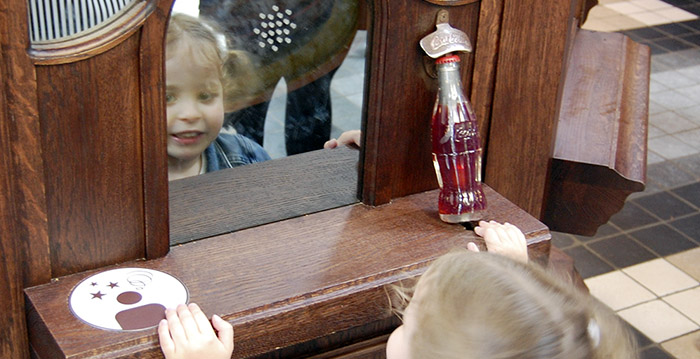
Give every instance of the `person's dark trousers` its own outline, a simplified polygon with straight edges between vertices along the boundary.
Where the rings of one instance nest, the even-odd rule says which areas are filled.
[[[330,138],[332,119],[330,84],[336,68],[318,79],[287,94],[285,117],[285,140],[287,155],[293,155],[323,148],[323,144]],[[264,122],[269,106],[269,100],[226,115],[226,121],[225,126],[233,125],[237,132],[263,145],[264,135]]]

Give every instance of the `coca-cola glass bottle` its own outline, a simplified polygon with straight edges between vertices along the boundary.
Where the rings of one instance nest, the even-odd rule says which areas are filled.
[[[440,218],[445,222],[454,223],[473,221],[481,219],[486,208],[486,199],[484,195],[481,180],[482,149],[475,116],[470,104],[462,89],[459,67],[459,56],[449,54],[436,59],[439,84],[437,97],[433,111],[431,128],[433,161],[440,189],[438,205]]]

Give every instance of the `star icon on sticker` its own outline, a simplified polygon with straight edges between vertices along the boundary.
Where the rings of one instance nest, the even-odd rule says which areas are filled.
[[[101,300],[102,298],[105,294],[101,293],[101,291],[96,292],[98,293],[89,293],[93,296],[92,297],[91,299],[95,299],[96,298]]]
[[[108,286],[113,289],[113,288],[118,287],[118,282],[116,283],[110,282],[110,284]]]

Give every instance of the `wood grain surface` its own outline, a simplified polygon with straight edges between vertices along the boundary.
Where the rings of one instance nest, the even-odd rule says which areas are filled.
[[[44,181],[43,162],[41,154],[40,128],[36,94],[36,75],[30,58],[26,53],[29,38],[17,35],[29,33],[27,22],[27,2],[22,0],[9,0],[0,2],[0,87],[0,203],[0,256],[0,305],[4,310],[0,323],[0,358],[29,358],[24,296],[21,290],[25,287],[48,282],[51,278],[48,245],[48,228]]]
[[[224,170],[170,182],[170,244],[177,244],[221,234],[351,204],[358,201],[357,187],[359,160],[359,151],[344,146],[331,150],[319,150],[271,161]]]
[[[506,1],[504,5],[498,52],[498,68],[496,77],[485,167],[485,182],[536,218],[541,218],[548,179],[547,175],[553,151],[558,107],[570,30],[578,1],[550,1],[524,0],[520,1]]]
[[[646,170],[650,59],[650,51],[647,46],[638,44],[622,34],[579,30],[575,36],[571,58],[567,70],[557,130],[550,180],[551,184],[543,220],[554,230],[585,235],[594,235],[598,227],[608,221],[611,216],[621,210],[628,195],[634,192],[643,190],[646,179]]]
[[[37,67],[37,75],[39,108],[41,116],[43,158],[45,163],[47,205],[49,216],[50,255],[52,264],[51,273],[55,277],[125,261],[145,257],[143,225],[141,135],[139,69],[138,55],[139,37],[133,36],[109,52],[75,63]],[[108,65],[113,71],[104,71]]]
[[[191,302],[196,302],[210,315],[216,313],[234,324],[236,332],[235,357],[274,356],[274,352],[296,345],[299,352],[317,353],[337,348],[320,339],[338,332],[363,328],[344,341],[386,334],[387,326],[377,322],[392,318],[385,286],[419,276],[433,259],[457,247],[464,248],[469,241],[481,242],[473,232],[460,225],[451,225],[440,221],[437,212],[437,191],[430,191],[398,199],[388,205],[377,207],[356,204],[176,246],[164,258],[127,263],[121,266],[145,267],[169,273],[180,279],[188,288]],[[66,358],[143,356],[156,358],[159,354],[155,328],[133,332],[115,332],[96,329],[73,317],[67,305],[67,299],[73,287],[82,279],[97,272],[91,271],[60,278],[53,283],[27,289],[26,294],[32,308],[30,312],[30,341],[41,358],[64,354]],[[490,205],[485,218],[514,223],[526,232],[533,259],[545,264],[549,253],[549,232],[544,225],[487,187],[486,192]],[[314,341],[314,347],[300,345]]]

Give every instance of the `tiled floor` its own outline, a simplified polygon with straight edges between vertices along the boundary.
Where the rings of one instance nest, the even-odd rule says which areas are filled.
[[[553,232],[554,243],[574,258],[577,267],[593,294],[613,309],[634,328],[641,346],[641,358],[700,358],[700,19],[700,1],[686,0],[630,0],[602,0],[592,11],[584,28],[601,31],[620,31],[636,41],[650,46],[652,53],[648,150],[647,189],[630,197],[621,212],[615,215],[592,238]]]
[[[621,212],[615,215],[592,238],[554,232],[554,243],[574,258],[577,267],[594,295],[610,306],[633,327],[640,344],[641,358],[700,358],[700,18],[700,0],[600,0],[598,6],[593,9],[584,28],[600,31],[621,31],[636,41],[650,46],[652,53],[647,181],[646,191],[631,196]],[[335,75],[332,85],[333,119],[333,137],[345,130],[359,128],[363,77],[365,32],[359,32],[345,62]],[[274,158],[285,156],[282,141],[285,84],[279,83],[266,123],[265,147]]]

